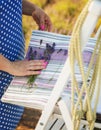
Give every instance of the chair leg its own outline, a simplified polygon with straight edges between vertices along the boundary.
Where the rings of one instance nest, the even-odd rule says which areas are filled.
[[[70,112],[67,106],[67,105],[63,99],[61,97],[60,102],[59,100],[57,104],[59,105],[59,108],[63,119],[68,130],[73,130],[73,125],[71,117]]]

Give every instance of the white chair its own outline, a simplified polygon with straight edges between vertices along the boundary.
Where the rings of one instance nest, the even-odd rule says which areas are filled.
[[[56,115],[54,113],[55,105],[58,104],[62,118],[64,121],[66,126],[62,128],[62,126],[64,125],[63,121],[59,120],[57,124],[60,123],[58,124],[63,124],[61,125],[60,125],[60,129],[58,126],[52,129],[53,130],[64,130],[62,129],[69,130],[73,130],[73,124],[71,115],[70,111],[65,102],[61,97],[62,92],[63,92],[66,81],[69,79],[70,73],[70,69],[69,58],[68,58],[60,75],[55,85],[51,95],[43,111],[35,130],[49,130],[46,128],[45,127],[48,122],[50,118],[51,117],[53,121],[53,125],[54,123],[55,125],[54,120],[51,116],[54,115],[52,116]],[[82,48],[86,42],[87,44],[87,42],[95,27],[98,20],[101,15],[101,1],[99,0],[93,0],[91,4],[88,11],[90,11],[89,12],[86,18],[82,27],[81,34]],[[95,123],[95,127],[101,129],[101,123]],[[83,122],[80,122],[86,125],[87,125],[87,122],[84,120],[81,121]],[[66,70],[68,70],[68,74],[67,72]]]

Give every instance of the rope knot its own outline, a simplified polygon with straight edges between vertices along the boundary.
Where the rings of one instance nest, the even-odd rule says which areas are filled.
[[[78,120],[82,120],[81,119],[83,116],[83,111],[82,110],[78,110],[75,112],[76,118],[74,119]]]
[[[95,117],[93,112],[89,111],[87,111],[86,116],[87,119],[89,123],[91,123],[95,121],[96,117]]]

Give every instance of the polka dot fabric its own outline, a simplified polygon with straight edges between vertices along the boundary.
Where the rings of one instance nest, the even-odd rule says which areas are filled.
[[[22,0],[0,0],[0,54],[1,54],[7,58],[11,61],[20,60],[24,58],[24,39],[22,31]],[[0,100],[0,130],[15,130],[16,127],[20,119],[24,109],[23,108],[23,107],[2,103]],[[1,98],[6,89],[10,83],[13,77],[7,73],[2,71],[0,71],[0,98]]]

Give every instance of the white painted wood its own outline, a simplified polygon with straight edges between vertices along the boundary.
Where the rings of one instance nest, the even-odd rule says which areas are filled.
[[[66,126],[65,126],[61,129],[63,130],[67,130]]]
[[[49,122],[47,123],[47,125],[48,126],[47,129],[45,128],[45,130],[49,130],[50,126],[51,126],[51,121],[53,123],[56,119],[63,119],[63,116],[62,115],[60,115],[60,113],[57,114],[54,114],[51,117],[52,120],[49,120]],[[81,120],[81,127],[80,127],[80,130],[87,130],[87,126],[88,126],[88,124],[86,120]],[[97,122],[95,123],[95,128],[98,128],[101,129],[101,123],[99,123]],[[62,130],[67,130],[66,125],[63,126]],[[86,128],[83,128],[84,125],[86,125]],[[52,121],[52,120],[54,120]],[[50,123],[49,122],[50,122]],[[49,126],[48,125],[49,125]]]
[[[65,130],[66,130],[65,124],[64,119],[63,121],[62,115],[54,114],[53,114],[49,120],[45,128],[45,130],[63,130],[61,129]],[[64,128],[65,128],[65,129],[64,129]]]
[[[85,124],[81,124],[80,126],[80,130],[85,130],[84,125]]]
[[[66,62],[63,69],[62,70],[60,75],[55,85],[49,100],[48,99],[48,103],[46,105],[45,109],[44,109],[37,125],[35,130],[46,130],[44,129],[48,121],[54,110],[55,105],[58,101],[60,97],[62,92],[63,92],[65,84],[68,80],[70,75],[70,70],[69,57],[66,61]],[[98,0],[94,0],[89,9],[89,12],[85,21],[82,28],[81,32],[81,36],[82,46],[84,46],[87,42],[95,27],[97,21],[101,13],[100,10],[101,12],[101,1],[98,2]],[[100,3],[100,7],[99,5]],[[97,13],[94,13],[95,12]]]
[[[52,118],[60,118],[61,119],[62,118],[63,120],[63,115],[62,117],[61,113],[57,113],[59,114],[54,114],[53,113]],[[81,128],[80,126],[81,129],[80,130],[84,129],[82,128],[84,125],[88,126],[88,125],[87,121],[82,119],[81,122]],[[95,128],[97,128],[101,129],[101,123],[95,122]],[[65,125],[65,127],[66,127],[66,126]],[[66,130],[67,130],[67,129],[66,128]]]
[[[94,128],[98,128],[101,129],[101,123],[97,123],[97,121],[94,126],[96,127]],[[81,124],[83,124],[87,126],[88,124],[89,123],[85,120],[81,120]]]
[[[58,114],[53,114],[52,117],[58,118],[62,119],[62,115],[60,113]]]
[[[52,116],[49,120],[45,128],[45,130],[50,130],[51,126],[54,126],[52,125],[56,123],[55,122],[59,119],[55,116],[54,117]]]
[[[101,31],[101,26],[100,26],[95,36],[96,40],[97,39]]]
[[[86,18],[82,27],[81,34],[81,42],[83,48],[84,46],[87,42],[93,31],[96,26],[96,24],[98,20],[101,15],[101,1],[97,0],[93,0],[90,6],[88,12],[89,10],[89,12]]]
[[[56,123],[54,125],[51,130],[60,130],[64,123],[63,119],[58,119]]]
[[[73,130],[73,122],[72,121],[70,112],[68,108],[67,109],[67,105],[64,100],[61,99],[58,103],[60,111],[61,111],[62,118],[63,118],[66,125],[66,128],[69,130]]]
[[[42,115],[39,120],[38,124],[35,130],[44,130],[45,126],[47,123],[50,117],[54,110],[55,105],[58,100],[59,99],[61,94],[63,91],[65,84],[67,81],[70,74],[69,57],[65,63],[64,67],[58,79],[58,80],[55,85],[49,100],[48,99],[48,103],[46,105],[45,109],[43,111]],[[67,72],[68,69],[68,74]]]

